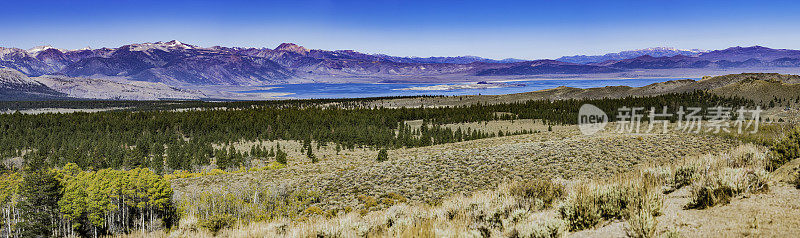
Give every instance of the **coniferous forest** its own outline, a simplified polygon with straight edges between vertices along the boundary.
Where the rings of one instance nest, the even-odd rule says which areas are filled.
[[[616,109],[624,106],[657,107],[699,106],[703,108],[720,105],[730,107],[756,107],[754,102],[739,98],[726,98],[699,91],[691,93],[617,99],[538,101],[446,107],[395,108],[369,107],[366,102],[377,99],[304,100],[254,102],[139,102],[63,101],[57,103],[66,108],[121,107],[117,110],[90,113],[0,114],[0,156],[9,163],[3,163],[3,175],[0,179],[0,198],[3,235],[22,237],[27,236],[71,235],[92,236],[123,233],[174,224],[178,218],[169,181],[164,175],[180,170],[197,172],[210,164],[224,170],[233,170],[249,166],[251,160],[269,158],[286,165],[287,157],[280,147],[268,148],[256,146],[249,151],[237,151],[226,145],[241,141],[295,140],[310,144],[305,149],[314,161],[310,141],[346,149],[366,147],[382,150],[380,158],[385,161],[385,148],[417,147],[523,133],[534,131],[489,133],[476,130],[452,130],[442,124],[499,120],[536,119],[551,125],[576,125],[578,109],[585,103],[594,104],[608,113],[612,119]],[[1,105],[5,109],[18,110],[36,107],[38,102],[6,102]],[[411,120],[423,120],[423,126],[414,128],[404,123]]]

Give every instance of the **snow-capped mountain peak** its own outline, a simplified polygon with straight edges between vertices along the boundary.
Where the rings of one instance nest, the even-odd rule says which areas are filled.
[[[565,56],[557,59],[557,60],[567,62],[583,64],[590,63],[602,62],[610,60],[623,60],[647,55],[655,57],[666,57],[679,55],[690,56],[694,57],[702,53],[710,52],[706,50],[694,49],[687,50],[670,47],[653,47],[642,49],[621,51],[614,53],[609,53],[602,55],[583,55]]]
[[[624,52],[683,52],[696,53],[700,53],[709,52],[708,50],[696,49],[683,49],[672,47],[649,47],[651,48],[647,48],[635,50],[623,51]]]
[[[49,45],[45,45],[41,46],[37,46],[27,50],[27,53],[31,55],[36,55],[40,52],[50,49],[56,49],[60,51],[64,51],[63,50],[55,48]]]
[[[159,41],[154,43],[152,43],[130,44],[130,51],[139,51],[160,50],[166,51],[173,50],[183,50],[194,49],[198,48],[197,46],[186,44],[176,40],[171,40],[173,41],[163,42]]]

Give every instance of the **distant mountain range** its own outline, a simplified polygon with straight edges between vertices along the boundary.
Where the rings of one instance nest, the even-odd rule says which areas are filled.
[[[538,60],[515,63],[509,63],[507,67],[501,67],[493,69],[488,69],[480,71],[475,75],[480,76],[491,76],[514,75],[528,75],[551,74],[580,74],[603,73],[621,72],[622,70],[611,67],[570,63],[553,60]]]
[[[41,95],[75,95],[76,87],[89,82],[79,78],[104,80],[102,85],[130,84],[136,90],[158,88],[152,97],[167,95],[176,89],[183,98],[203,97],[202,93],[179,91],[188,86],[251,86],[308,82],[400,82],[406,79],[419,80],[438,78],[442,81],[491,76],[570,75],[619,73],[657,69],[688,69],[775,68],[800,67],[800,50],[774,49],[759,46],[747,47],[733,47],[722,50],[684,50],[662,47],[612,53],[596,56],[569,56],[551,60],[536,60],[530,61],[515,59],[494,60],[473,56],[445,57],[401,57],[378,54],[366,54],[351,50],[326,50],[308,49],[292,43],[284,43],[273,49],[264,48],[225,47],[217,46],[206,48],[174,41],[132,44],[114,48],[67,50],[44,46],[26,50],[0,47],[0,68],[13,69],[34,80],[43,80],[61,89],[55,92],[33,84],[23,86]],[[14,81],[8,72],[0,76],[0,85],[18,85],[9,83]],[[99,88],[94,86],[80,89],[81,95],[99,95],[90,91]],[[144,85],[129,82],[143,82],[156,83]],[[71,88],[72,93],[66,92],[64,88]]]
[[[29,76],[39,76],[49,74],[59,74],[75,77],[119,77],[138,81],[161,82],[171,85],[256,85],[290,83],[293,79],[305,77],[310,78],[321,76],[377,76],[463,73],[493,66],[469,65],[475,63],[499,64],[524,61],[515,59],[495,60],[472,56],[423,58],[365,54],[350,50],[329,51],[325,50],[310,50],[296,44],[284,43],[274,49],[262,48],[216,47],[204,48],[174,41],[125,45],[118,48],[63,50],[45,46],[26,50],[14,48],[0,48],[0,66],[17,70]]]
[[[439,63],[462,64],[467,64],[476,62],[491,63],[515,63],[527,61],[520,59],[508,58],[500,60],[489,59],[476,56],[468,56],[446,57],[429,57],[425,58],[417,57],[400,57],[378,54],[377,57],[387,60],[400,63]]]
[[[610,53],[602,55],[597,55],[589,56],[585,55],[565,56],[555,59],[558,61],[569,62],[571,63],[584,64],[629,59],[647,55],[655,57],[666,57],[679,55],[690,56],[696,56],[702,53],[708,52],[709,51],[696,49],[686,50],[667,47],[656,47],[637,50],[623,51],[616,53]]]
[[[602,66],[623,69],[664,69],[687,68],[764,68],[787,67],[800,67],[800,50],[774,49],[758,46],[752,47],[733,47],[726,49],[700,53],[696,56],[677,55],[673,56],[655,57],[648,55],[627,59],[587,64],[589,65]]]

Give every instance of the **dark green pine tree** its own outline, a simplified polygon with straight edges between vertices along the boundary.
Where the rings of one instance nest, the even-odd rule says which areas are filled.
[[[150,167],[151,168],[158,174],[163,174],[164,170],[164,158],[163,154],[155,154],[153,157]]]
[[[24,172],[22,183],[20,185],[20,193],[21,199],[19,205],[21,211],[22,221],[19,227],[23,229],[22,237],[52,237],[52,232],[57,226],[57,221],[59,214],[58,205],[58,201],[61,196],[61,185],[53,173],[45,169],[31,170]]]
[[[376,160],[379,162],[382,162],[388,160],[388,154],[386,150],[382,148],[379,152]]]
[[[306,150],[307,152],[307,154],[306,154],[309,159],[311,159],[311,162],[314,163],[318,162],[318,159],[314,154],[310,145]]]
[[[179,153],[179,149],[177,144],[171,144],[167,149],[167,159],[166,157],[167,167],[171,170],[177,170],[181,169],[181,157]]]
[[[230,164],[230,159],[231,155],[227,152],[230,152],[224,148],[222,148],[217,152],[215,157],[216,159],[216,166],[220,169],[224,170],[228,168]]]
[[[275,157],[277,162],[285,165],[287,162],[287,154],[282,150],[278,147]]]

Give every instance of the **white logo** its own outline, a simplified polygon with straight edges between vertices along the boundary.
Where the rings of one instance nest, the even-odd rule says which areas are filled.
[[[609,120],[607,114],[597,107],[591,104],[583,104],[579,110],[578,119],[578,125],[581,132],[585,135],[592,135],[604,129],[607,124]]]

